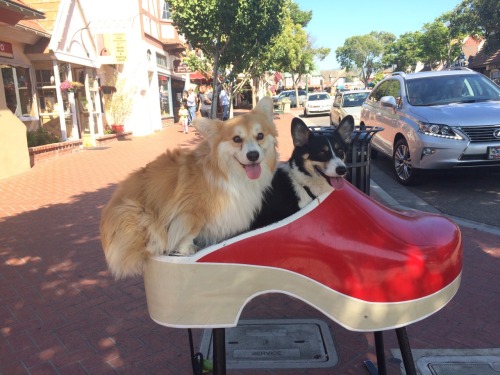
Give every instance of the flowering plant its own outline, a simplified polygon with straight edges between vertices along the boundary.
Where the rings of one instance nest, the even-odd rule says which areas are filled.
[[[63,92],[67,91],[70,92],[74,92],[79,88],[83,86],[83,84],[79,82],[75,81],[71,82],[72,81],[65,80],[60,84],[60,88]]]

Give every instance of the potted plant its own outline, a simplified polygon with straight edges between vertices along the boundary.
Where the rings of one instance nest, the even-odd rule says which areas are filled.
[[[62,92],[75,92],[82,87],[83,87],[83,84],[77,81],[72,81],[66,80],[62,82],[61,81],[60,88]]]
[[[125,120],[130,116],[133,104],[133,96],[134,90],[128,88],[124,79],[118,79],[115,86],[116,91],[110,94],[106,94],[107,98],[105,107],[107,112],[111,117],[108,121],[112,119],[111,124],[111,128],[117,133],[123,133]]]

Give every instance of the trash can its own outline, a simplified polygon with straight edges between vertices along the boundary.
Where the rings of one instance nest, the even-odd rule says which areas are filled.
[[[285,100],[282,100],[283,109],[283,113],[290,113],[291,111],[291,100],[287,99],[283,99]]]
[[[346,159],[346,164],[348,168],[347,180],[364,193],[368,195],[370,194],[370,173],[371,151],[371,140],[376,133],[384,129],[380,127],[368,126],[356,126],[352,135],[352,139]],[[336,127],[319,126],[309,128],[314,132],[312,133],[328,136],[332,134]]]

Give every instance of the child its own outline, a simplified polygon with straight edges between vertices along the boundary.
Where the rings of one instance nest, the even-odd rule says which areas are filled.
[[[183,133],[186,134],[188,133],[188,111],[185,107],[183,103],[181,103],[180,106],[179,112],[180,122],[183,128]]]

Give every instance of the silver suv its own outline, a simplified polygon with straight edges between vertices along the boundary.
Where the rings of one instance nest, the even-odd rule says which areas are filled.
[[[372,150],[379,151],[392,158],[394,171],[399,182],[405,185],[415,184],[422,169],[442,169],[460,167],[500,166],[500,87],[483,75],[466,68],[461,69],[413,73],[414,74],[394,73],[378,83],[362,106],[360,118],[361,125],[383,127],[384,131],[378,132],[372,139]]]

